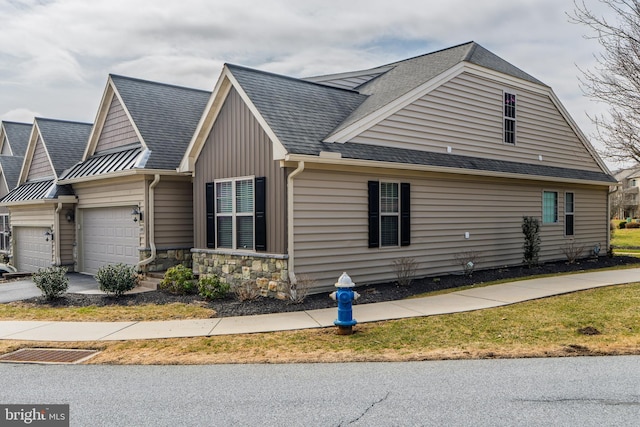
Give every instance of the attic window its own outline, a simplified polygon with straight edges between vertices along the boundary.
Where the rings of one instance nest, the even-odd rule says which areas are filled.
[[[511,144],[515,145],[516,140],[515,136],[516,130],[516,95],[510,93],[504,92],[504,143]]]

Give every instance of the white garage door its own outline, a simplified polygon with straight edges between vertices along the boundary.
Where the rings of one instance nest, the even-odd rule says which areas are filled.
[[[139,224],[132,220],[131,213],[133,206],[125,207],[86,209],[82,209],[82,224],[81,228],[82,240],[82,264],[82,272],[86,273],[95,274],[102,265],[122,263],[135,266],[139,260]]]
[[[45,227],[14,227],[15,254],[14,255],[15,265],[18,271],[23,272],[34,272],[41,268],[51,267],[52,263],[52,242],[50,238],[47,242],[45,234],[49,229]]]

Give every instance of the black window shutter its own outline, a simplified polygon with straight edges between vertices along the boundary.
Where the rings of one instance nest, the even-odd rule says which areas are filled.
[[[266,210],[266,177],[255,177],[255,247],[256,251],[267,251],[267,233]]]
[[[400,234],[401,246],[409,246],[411,241],[410,234],[410,184],[408,183],[401,183],[400,194]]]
[[[369,237],[369,248],[379,247],[379,181],[368,181],[368,215]]]
[[[206,183],[206,242],[207,248],[215,248],[215,202],[214,183]]]

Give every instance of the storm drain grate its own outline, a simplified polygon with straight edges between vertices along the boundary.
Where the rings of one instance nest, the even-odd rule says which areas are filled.
[[[99,353],[98,351],[92,350],[66,349],[32,348],[25,348],[0,356],[0,362],[23,363],[40,363],[63,364],[71,364],[83,362]]]

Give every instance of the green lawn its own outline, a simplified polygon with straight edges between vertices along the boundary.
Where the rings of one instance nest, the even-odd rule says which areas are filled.
[[[616,249],[623,248],[640,248],[640,229],[615,229],[612,234],[611,243]]]

